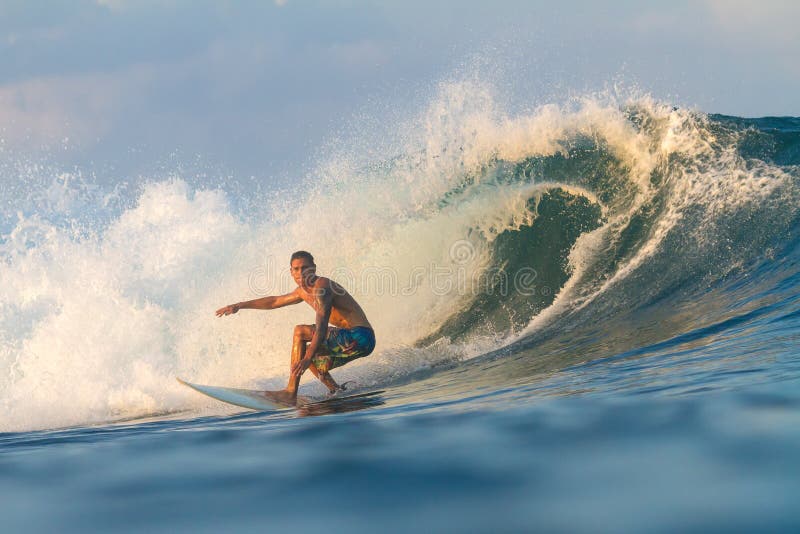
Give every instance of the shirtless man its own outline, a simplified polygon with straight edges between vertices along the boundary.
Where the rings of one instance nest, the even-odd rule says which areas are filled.
[[[316,275],[316,266],[312,255],[305,251],[298,251],[292,254],[290,261],[291,274],[298,287],[290,293],[279,296],[269,296],[225,306],[215,312],[218,317],[237,313],[241,309],[252,309],[269,310],[306,301],[316,312],[316,325],[295,325],[289,379],[285,390],[264,392],[266,396],[284,403],[295,403],[301,375],[308,369],[333,393],[341,388],[329,374],[330,370],[370,354],[376,345],[374,332],[363,310],[351,295],[339,284],[327,278]]]

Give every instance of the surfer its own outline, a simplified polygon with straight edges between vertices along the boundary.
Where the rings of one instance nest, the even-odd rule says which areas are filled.
[[[297,251],[291,255],[290,262],[291,275],[298,286],[295,290],[285,295],[264,297],[223,307],[216,311],[216,317],[237,313],[241,309],[271,310],[304,301],[316,311],[316,320],[314,325],[303,324],[295,326],[294,331],[289,380],[285,390],[264,392],[269,397],[283,403],[296,403],[299,380],[307,368],[333,393],[343,389],[334,380],[328,371],[370,354],[376,345],[374,332],[361,307],[343,287],[334,281],[317,275],[313,256],[307,251]]]

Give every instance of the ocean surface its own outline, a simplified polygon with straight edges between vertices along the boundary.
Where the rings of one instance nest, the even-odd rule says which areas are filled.
[[[677,108],[651,98],[594,96],[510,113],[481,85],[452,82],[384,139],[350,137],[323,153],[292,187],[246,187],[232,179],[172,170],[162,176],[121,177],[59,167],[4,151],[0,171],[0,505],[4,532],[342,531],[349,532],[618,532],[799,531],[800,512],[800,117],[746,119]],[[176,377],[199,383],[256,389],[281,389],[287,377],[292,326],[314,321],[306,306],[216,318],[213,311],[225,304],[292,290],[287,257],[298,248],[314,253],[319,273],[337,280],[358,299],[378,333],[376,353],[333,372],[336,380],[352,382],[347,395],[329,399],[312,377],[304,377],[300,390],[313,404],[262,414],[225,405],[178,384]]]

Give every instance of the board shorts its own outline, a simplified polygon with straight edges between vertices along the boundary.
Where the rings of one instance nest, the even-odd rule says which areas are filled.
[[[324,346],[330,354],[316,356],[311,360],[315,367],[322,373],[344,365],[356,359],[367,356],[373,352],[376,343],[374,331],[370,327],[358,326],[351,329],[332,327],[328,327],[328,334],[324,342]]]

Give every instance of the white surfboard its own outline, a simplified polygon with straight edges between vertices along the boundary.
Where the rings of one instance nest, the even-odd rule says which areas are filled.
[[[217,400],[230,404],[259,411],[271,411],[295,407],[295,404],[289,404],[281,403],[267,397],[264,391],[242,389],[194,384],[177,378],[180,383]]]

